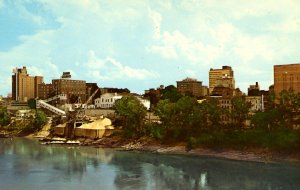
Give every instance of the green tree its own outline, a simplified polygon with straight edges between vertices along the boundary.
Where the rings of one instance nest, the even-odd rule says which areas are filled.
[[[243,127],[244,125],[245,120],[248,118],[249,111],[251,107],[251,103],[250,102],[246,102],[244,98],[242,97],[233,97],[231,101],[232,105],[231,114],[231,116],[233,120],[238,126]]]
[[[166,100],[160,100],[157,105],[154,112],[160,119],[160,120],[165,128],[168,128],[172,126],[172,121],[175,108],[175,103],[172,102],[168,99],[164,99]]]
[[[291,126],[294,124],[300,124],[300,117],[299,119],[300,111],[300,93],[294,93],[294,91],[290,89],[289,91],[283,90],[284,91],[280,92],[279,105],[277,105],[277,107],[281,112],[281,113],[284,117],[284,124],[287,126]]]
[[[30,109],[36,109],[36,100],[32,98],[33,99],[29,99],[28,102],[27,102]]]
[[[176,102],[175,107],[176,117],[178,120],[177,124],[178,124],[180,128],[187,130],[194,128],[198,126],[203,122],[202,119],[203,119],[201,109],[200,111],[200,106],[198,103],[196,98],[191,97],[187,96],[184,96],[177,101],[179,102]]]
[[[144,95],[144,97],[148,98],[150,100],[151,106],[151,110],[156,106],[160,99],[160,91],[158,90],[150,90],[149,92]]]
[[[143,106],[137,98],[131,96],[127,96],[115,102],[114,108],[115,108],[116,113],[121,119],[121,123],[124,128],[125,135],[129,137],[137,136],[141,136],[143,133],[144,120],[147,112],[146,108]]]
[[[282,126],[282,122],[284,121],[284,117],[282,114],[282,110],[279,109],[281,108],[273,108],[275,109],[264,111],[266,112],[258,112],[253,115],[251,119],[251,125],[256,128],[259,129],[268,130],[270,131],[278,128]]]
[[[47,120],[46,114],[42,111],[41,110],[37,110],[36,112],[36,116],[34,122],[34,123],[36,130],[39,130],[46,124]]]
[[[174,103],[178,101],[182,96],[179,92],[178,92],[176,87],[172,85],[170,85],[166,87],[161,91],[161,99],[165,99],[164,100],[168,99],[172,102]]]
[[[178,137],[185,138],[192,133],[199,131],[201,127],[205,125],[205,121],[206,119],[201,108],[196,99],[188,96],[184,96],[174,103],[169,100],[170,99],[165,100],[161,100],[157,105],[155,110],[155,114],[160,117],[161,122],[163,127],[166,131],[166,135],[177,138]]]
[[[8,113],[6,108],[0,108],[0,124],[1,126],[5,126],[9,124],[10,122],[10,117]]]
[[[217,100],[213,98],[208,100],[207,100],[202,103],[201,105],[201,109],[206,120],[203,121],[206,122],[206,126],[210,126],[217,127],[220,125],[222,112],[221,108],[218,105],[218,100]],[[209,120],[209,124],[208,122]]]
[[[40,110],[37,110],[36,113],[35,118],[22,129],[22,133],[26,134],[35,132],[41,130],[44,125],[46,124],[47,120],[47,118],[44,112]]]

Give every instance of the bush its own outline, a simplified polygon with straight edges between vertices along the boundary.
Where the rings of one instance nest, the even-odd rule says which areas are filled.
[[[0,126],[5,126],[9,124],[10,122],[10,117],[8,113],[6,108],[0,108]]]
[[[188,139],[187,146],[193,148],[197,146],[212,148],[226,148],[233,149],[256,148],[267,148],[271,150],[275,150],[286,151],[295,150],[300,148],[300,133],[297,131],[288,129],[272,131],[260,130],[252,129],[250,130],[238,130],[234,131],[230,130],[229,131],[217,130],[209,132],[203,132],[197,136],[191,137]]]
[[[39,110],[36,113],[36,115],[34,119],[35,120],[33,120],[27,125],[22,129],[22,133],[31,133],[41,130],[44,125],[46,124],[47,120],[47,118],[44,112]]]
[[[158,139],[160,140],[164,138],[165,134],[165,130],[161,125],[154,123],[147,123],[145,126],[145,135],[153,138]]]

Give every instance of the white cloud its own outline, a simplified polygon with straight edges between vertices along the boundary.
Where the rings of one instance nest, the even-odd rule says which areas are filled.
[[[4,0],[0,0],[0,10],[3,6],[4,8]]]
[[[94,77],[97,79],[102,80],[109,80],[124,79],[128,78],[135,79],[143,80],[149,78],[157,78],[158,74],[155,72],[144,69],[139,69],[130,67],[125,65],[125,66],[113,58],[109,57],[104,58],[106,59],[101,59],[96,56],[94,51],[90,51],[88,56],[89,58],[87,64],[87,68],[89,69],[88,73],[89,73]]]
[[[180,32],[179,31],[175,31],[171,33],[169,32],[164,32],[162,37],[161,44],[159,45],[154,45],[150,47],[149,48],[150,51],[161,54],[164,57],[168,59],[172,58],[176,58],[178,54],[188,60],[191,64],[207,64],[211,63],[219,56],[220,52],[219,53],[219,48],[208,44],[208,45],[205,44],[200,41],[197,41],[193,39],[187,37]]]
[[[32,34],[19,37],[20,44],[0,53],[1,74],[0,81],[5,81],[10,74],[12,67],[28,66],[30,74],[42,74],[49,79],[60,77],[62,71],[72,70],[80,78],[87,80],[113,80],[142,79],[152,79],[156,77],[156,81],[165,80],[171,81],[184,73],[193,77],[195,73],[206,77],[209,68],[219,68],[223,65],[231,65],[237,74],[247,75],[242,68],[247,68],[250,77],[265,75],[271,73],[259,73],[258,70],[270,69],[271,65],[295,62],[299,62],[300,39],[297,35],[300,31],[300,8],[298,0],[275,1],[267,0],[263,2],[257,0],[240,3],[233,1],[205,0],[204,1],[190,0],[180,1],[101,1],[87,0],[65,1],[41,0],[26,0],[25,3],[11,3],[10,6],[16,6],[18,11],[14,12],[18,18],[26,18],[18,21],[31,25],[34,30]],[[38,11],[30,9],[30,2],[39,4],[42,8]],[[173,74],[169,77],[168,65],[163,63],[172,63]],[[3,5],[3,0],[0,0],[0,8],[7,8],[8,4]],[[150,69],[153,63],[153,68],[162,67],[155,72]],[[158,80],[158,73],[166,78]],[[189,64],[193,64],[192,67],[199,70],[192,71]],[[85,53],[92,49],[88,58]],[[237,83],[243,82],[236,78]],[[55,23],[55,27],[48,24]],[[205,81],[204,77],[199,79]]]
[[[176,59],[178,57],[175,47],[166,45],[167,46],[158,46],[154,45],[152,46],[147,48],[148,52],[156,53],[161,55],[163,57],[167,59]]]
[[[154,31],[153,35],[154,39],[159,39],[161,35],[161,23],[162,19],[161,14],[153,10],[150,10],[149,13],[149,15],[153,23]]]
[[[190,77],[196,78],[197,76],[196,72],[193,70],[187,69],[186,71],[185,69],[185,74],[189,75],[187,76]]]
[[[277,32],[289,34],[292,33],[300,33],[300,16],[293,18],[285,19],[282,21],[275,24],[270,24],[268,27],[267,25],[267,29],[273,32]]]

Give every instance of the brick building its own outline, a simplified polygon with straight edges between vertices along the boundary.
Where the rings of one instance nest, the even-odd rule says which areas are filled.
[[[287,90],[291,89],[296,93],[300,92],[300,63],[296,64],[278,65],[274,65],[274,91],[276,96],[279,96],[279,93],[283,90]]]
[[[177,88],[178,92],[179,92],[184,95],[191,95],[197,97],[202,97],[207,95],[207,88],[206,86],[202,86],[202,82],[195,79],[189,78],[187,78],[181,81],[177,81]]]
[[[42,94],[41,95],[40,99],[44,99],[60,94],[65,94],[67,98],[66,102],[69,103],[73,103],[78,102],[85,103],[86,99],[86,81],[80,80],[72,80],[69,72],[64,72],[61,78],[59,79],[54,79],[52,80],[52,84],[40,84],[39,87],[39,94]]]
[[[248,96],[257,96],[261,95],[260,91],[260,87],[257,81],[255,84],[256,85],[250,85],[248,89]]]
[[[41,76],[30,76],[28,75],[26,67],[22,67],[24,68],[15,68],[13,71],[14,75],[12,75],[12,99],[15,101],[26,102],[30,99],[32,98],[36,98],[39,96],[38,91],[38,85],[42,83],[43,81],[43,77]]]
[[[48,84],[42,83],[43,84],[39,84],[38,87],[39,97],[37,98],[44,100],[48,98],[52,97],[56,95],[54,91],[53,86],[52,84]]]

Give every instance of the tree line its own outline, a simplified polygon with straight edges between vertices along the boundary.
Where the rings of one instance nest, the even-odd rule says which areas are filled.
[[[272,92],[268,97],[268,104],[263,111],[258,111],[253,114],[249,114],[251,103],[247,102],[244,97],[235,97],[231,98],[231,108],[220,107],[217,99],[211,98],[199,103],[196,98],[189,96],[182,96],[177,92],[175,87],[169,87],[168,91],[163,91],[160,98],[153,109],[154,114],[160,117],[160,123],[148,123],[145,119],[147,111],[134,97],[124,97],[115,104],[116,113],[119,117],[125,133],[127,137],[137,137],[146,136],[165,141],[183,141],[192,144],[207,144],[222,145],[223,141],[232,141],[231,144],[243,142],[242,144],[247,144],[254,140],[259,140],[258,136],[262,137],[260,142],[252,142],[252,144],[268,144],[265,146],[275,146],[284,138],[291,143],[300,142],[300,136],[298,131],[292,128],[300,124],[300,93],[297,94],[292,91],[282,91],[279,96],[279,100],[275,100],[275,96]],[[274,144],[265,141],[271,141],[274,137]],[[250,125],[244,125],[247,120]],[[230,122],[223,122],[224,118]],[[274,133],[275,137],[270,135]],[[234,141],[235,137],[237,141]]]

